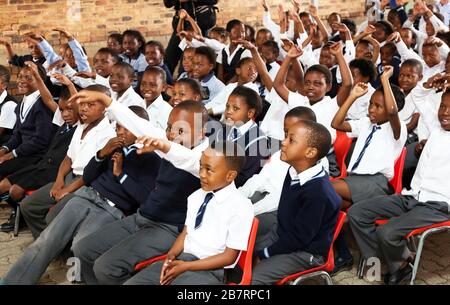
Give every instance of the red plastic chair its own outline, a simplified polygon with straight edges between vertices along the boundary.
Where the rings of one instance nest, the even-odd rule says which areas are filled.
[[[401,153],[398,159],[396,160],[394,168],[394,176],[389,182],[395,190],[395,194],[400,194],[402,190],[402,179],[405,160],[407,152],[406,148],[403,148]]]
[[[20,222],[19,224],[21,212],[20,209],[20,203],[17,205],[16,214],[14,228],[14,229],[13,233],[15,237],[17,237],[19,232],[19,228]],[[29,196],[35,192],[35,190],[29,190],[25,192],[25,196]]]
[[[299,272],[288,276],[275,283],[275,285],[283,285],[289,283],[292,285],[296,285],[302,281],[311,278],[319,276],[325,279],[328,285],[333,285],[332,280],[328,272],[331,272],[334,268],[334,256],[333,245],[341,230],[346,218],[346,213],[341,211],[340,211],[336,225],[334,233],[332,242],[330,246],[327,261],[323,265],[310,269]]]
[[[340,176],[332,178],[330,179],[332,180],[345,178],[347,175],[347,167],[345,163],[345,160],[350,149],[352,142],[352,138],[349,138],[345,132],[340,131],[336,131],[336,139],[333,145],[335,154],[336,154],[336,160],[340,169]]]
[[[230,285],[248,285],[251,283],[252,273],[252,267],[253,253],[259,222],[258,218],[254,218],[251,229],[247,249],[247,251],[241,251],[240,256],[238,262],[239,267],[243,270],[243,275],[240,283],[227,283]],[[150,265],[158,261],[165,259],[167,255],[166,254],[149,259],[137,264],[134,269],[134,272],[137,272]]]

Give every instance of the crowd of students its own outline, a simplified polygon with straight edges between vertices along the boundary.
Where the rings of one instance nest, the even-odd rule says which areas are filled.
[[[17,208],[22,213],[21,225],[27,225],[35,240],[1,280],[2,284],[36,284],[52,260],[61,255],[75,256],[80,259],[82,280],[88,284],[223,284],[241,272],[236,264],[241,252],[246,250],[254,217],[260,219],[253,260],[252,284],[272,284],[289,275],[325,263],[340,211],[346,211],[363,261],[375,256],[386,262],[390,272],[384,277],[385,284],[398,284],[410,277],[412,256],[403,237],[413,229],[450,219],[449,149],[450,137],[450,41],[449,22],[450,2],[441,0],[433,6],[417,0],[413,3],[373,0],[365,21],[359,25],[335,12],[327,17],[328,26],[319,18],[317,6],[302,12],[299,0],[293,0],[291,9],[278,8],[279,24],[273,21],[265,0],[261,0],[263,27],[257,30],[237,19],[230,20],[224,28],[216,26],[205,33],[186,10],[177,9],[180,60],[165,56],[165,47],[156,40],[146,41],[140,32],[132,29],[110,35],[91,60],[75,37],[64,29],[56,29],[68,43],[52,47],[40,33],[30,33],[25,36],[31,54],[18,56],[7,41],[0,40],[9,54],[9,64],[21,67],[17,79],[18,92],[23,98],[19,103],[7,92],[11,76],[8,67],[0,65],[0,188],[2,199],[11,206],[11,218],[0,227],[4,233],[14,230]],[[347,163],[348,175],[342,178],[333,145],[340,131],[353,139]],[[352,268],[353,256],[342,232],[335,242],[335,273]],[[402,194],[395,194],[389,181],[394,177],[394,165],[405,146],[407,150]],[[166,258],[135,273],[135,266],[144,260],[165,254]],[[375,226],[375,219],[390,219],[386,225]]]

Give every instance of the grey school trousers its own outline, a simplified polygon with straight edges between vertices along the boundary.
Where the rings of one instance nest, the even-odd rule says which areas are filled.
[[[214,270],[190,271],[184,272],[174,279],[171,285],[224,285],[224,269],[216,269]],[[142,270],[124,283],[124,285],[160,285],[160,277],[162,266],[165,261],[158,261]],[[182,253],[177,258],[178,260],[189,261],[194,261],[199,259],[192,254]]]
[[[286,254],[275,255],[263,260],[253,268],[251,285],[270,285],[287,276],[295,273],[316,267],[324,263],[324,257],[316,255],[303,251],[298,251]],[[255,251],[261,250],[271,245],[278,240],[277,227],[277,221],[275,221],[271,231],[264,235],[258,233],[255,245]]]
[[[57,203],[62,207],[74,196],[72,193],[65,196],[61,201],[57,202],[54,198],[50,197],[50,191],[53,186],[54,182],[51,182],[38,189],[31,195],[24,198],[20,204],[20,210],[25,221],[35,239],[39,237],[40,233],[47,227],[46,216],[50,208],[54,207]],[[65,185],[70,184],[77,176],[70,172],[65,178]]]
[[[366,259],[373,257],[381,258],[385,258],[391,274],[398,270],[410,255],[407,243],[404,237],[411,231],[418,228],[449,220],[450,218],[450,210],[449,205],[445,202],[419,202],[413,196],[392,195],[388,196],[381,196],[359,202],[358,204],[351,207],[348,213],[349,222],[355,238],[360,249],[362,257]],[[390,219],[388,223],[377,227],[374,222],[378,219]]]
[[[4,284],[15,284],[28,285],[35,284],[41,277],[46,270],[51,261],[72,241],[72,247],[76,245],[79,240],[97,230],[107,224],[123,217],[123,213],[118,209],[111,206],[91,188],[84,187],[75,192],[75,196],[71,199],[53,221],[27,249],[21,257],[13,266],[3,279]]]
[[[80,259],[82,275],[87,284],[103,284],[120,285],[131,278],[135,265],[147,259],[167,253],[172,246],[179,234],[178,227],[171,225],[153,221],[141,215],[139,209],[136,214],[132,215],[103,227],[101,229],[79,241],[73,248],[75,256]]]

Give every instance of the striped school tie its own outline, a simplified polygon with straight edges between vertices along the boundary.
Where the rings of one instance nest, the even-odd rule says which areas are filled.
[[[371,142],[372,139],[375,132],[382,128],[379,126],[373,126],[371,133],[370,133],[365,142],[364,146],[359,155],[356,161],[351,170],[352,171],[353,171],[358,167],[367,148]]]
[[[229,140],[233,141],[240,137],[241,135],[241,134],[238,128],[234,127],[233,127],[229,135]]]
[[[213,193],[207,193],[205,197],[204,201],[200,207],[197,213],[195,224],[195,229],[198,229],[200,226],[202,222],[203,217],[206,210],[207,205],[212,198],[213,197]]]

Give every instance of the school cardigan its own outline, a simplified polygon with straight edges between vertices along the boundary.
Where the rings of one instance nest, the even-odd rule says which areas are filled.
[[[121,175],[116,178],[113,174],[113,169],[114,163],[109,155],[106,159],[100,159],[93,157],[83,171],[83,178],[85,185],[93,187],[99,194],[113,202],[124,214],[129,215],[135,212],[140,205],[145,202],[150,192],[154,187],[160,164],[161,159],[156,153],[152,153],[137,155],[135,146],[131,146],[130,149],[126,148],[123,149],[123,171]]]
[[[327,175],[310,180],[301,186],[298,184],[291,187],[291,177],[288,171],[285,179],[278,209],[278,225],[277,232],[279,239],[267,248],[268,254],[271,256],[279,254],[286,254],[299,251],[303,251],[316,255],[320,255],[326,258],[331,244],[340,208],[341,198],[337,195],[329,181],[329,176]]]
[[[151,192],[144,204],[140,206],[139,210],[143,216],[151,220],[178,226],[180,233],[184,226],[187,210],[187,198],[195,191],[200,188],[200,180],[196,177],[188,172],[177,168],[168,161],[164,159],[162,159],[155,185],[155,187]]]
[[[15,55],[9,60],[9,64],[20,67],[24,67],[25,66],[25,62],[29,61],[33,62],[38,65],[42,65],[44,64],[46,60],[44,56],[40,57],[35,60],[33,58],[31,55],[27,55],[21,56]]]
[[[55,131],[55,127],[52,123],[53,114],[49,108],[45,105],[40,96],[29,111],[24,121],[21,123],[20,116],[20,103],[16,108],[15,112],[17,117],[16,125],[13,131],[13,133],[9,141],[2,146],[6,147],[10,151],[15,150],[16,157],[25,157],[38,154],[44,154],[47,150],[51,141]]]

